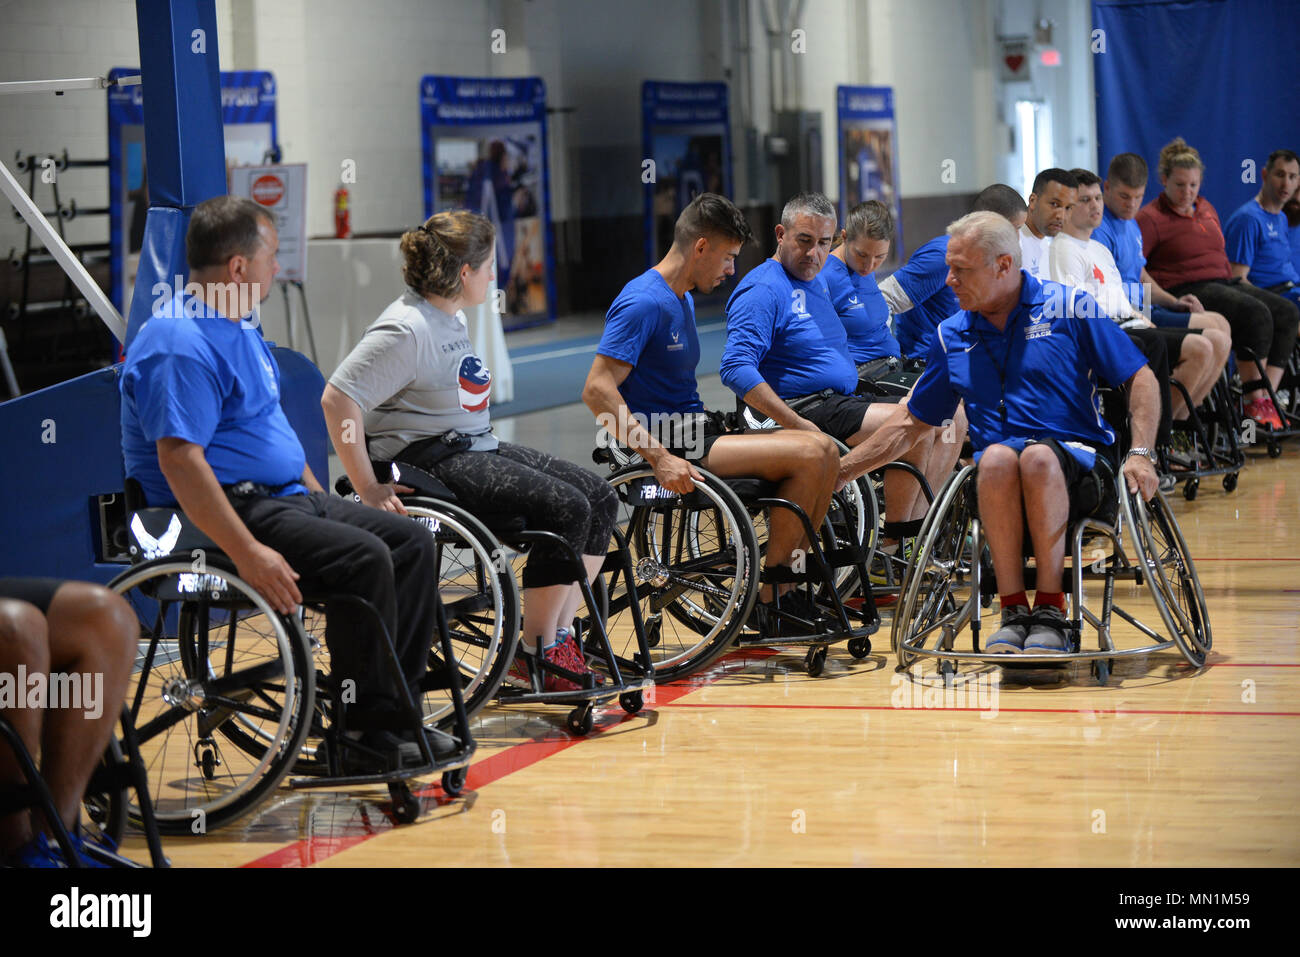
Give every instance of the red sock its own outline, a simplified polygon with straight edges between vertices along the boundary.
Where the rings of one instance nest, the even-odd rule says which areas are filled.
[[[1034,608],[1050,605],[1054,606],[1064,613],[1066,608],[1065,596],[1063,592],[1051,592],[1037,591],[1035,597]]]
[[[1023,590],[1013,594],[1000,596],[1001,603],[1001,607],[1005,609],[1015,606],[1020,606],[1029,607],[1029,601],[1027,595]]]

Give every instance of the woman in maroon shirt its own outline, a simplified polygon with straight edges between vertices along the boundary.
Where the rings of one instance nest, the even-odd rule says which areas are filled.
[[[1158,171],[1164,191],[1140,210],[1136,218],[1141,231],[1149,275],[1174,296],[1192,295],[1207,309],[1222,313],[1231,325],[1233,342],[1245,389],[1246,413],[1258,421],[1281,429],[1283,422],[1256,373],[1255,358],[1265,362],[1265,373],[1275,390],[1295,343],[1300,325],[1300,309],[1286,299],[1253,286],[1243,279],[1232,279],[1219,217],[1209,200],[1198,195],[1204,167],[1196,150],[1177,137],[1161,151]]]

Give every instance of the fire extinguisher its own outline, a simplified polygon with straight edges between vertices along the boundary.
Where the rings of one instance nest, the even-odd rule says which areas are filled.
[[[351,237],[349,202],[349,195],[346,187],[340,184],[334,195],[336,238],[342,239]]]

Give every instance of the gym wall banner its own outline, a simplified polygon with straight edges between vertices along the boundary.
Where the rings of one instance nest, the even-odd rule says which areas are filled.
[[[894,210],[896,233],[891,259],[902,257],[902,234],[901,197],[898,184],[897,134],[892,87],[837,86],[837,116],[841,223],[845,220],[848,210],[864,201],[877,200]]]
[[[554,258],[550,209],[545,94],[544,81],[536,77],[506,79],[426,75],[421,80],[421,120],[425,217],[450,209],[468,209],[487,217],[497,226],[496,269],[498,289],[505,291],[502,328],[511,330],[555,320]]]
[[[251,199],[267,209],[274,218],[279,240],[277,257],[280,267],[277,280],[289,282],[305,282],[307,261],[306,230],[306,188],[307,164],[285,164],[260,166],[237,166],[229,169],[230,194]]]
[[[673,228],[680,211],[700,192],[714,192],[731,198],[733,189],[731,144],[728,117],[728,91],[725,83],[679,83],[646,80],[642,85],[643,123],[643,156],[655,165],[648,171],[643,164],[645,249],[647,267],[659,261],[671,245]]]
[[[108,92],[110,247],[111,300],[125,314],[129,306],[126,297],[133,289],[149,204],[143,104],[143,85],[110,88]],[[276,85],[272,73],[264,71],[233,71],[220,74],[227,182],[232,167],[262,164],[279,158],[275,111]],[[109,78],[140,73],[138,68],[114,68]]]

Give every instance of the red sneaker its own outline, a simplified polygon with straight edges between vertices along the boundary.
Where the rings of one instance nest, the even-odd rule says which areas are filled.
[[[1262,424],[1274,429],[1282,429],[1282,423],[1275,407],[1268,397],[1263,397],[1252,400],[1244,404],[1244,410],[1247,416]]]

